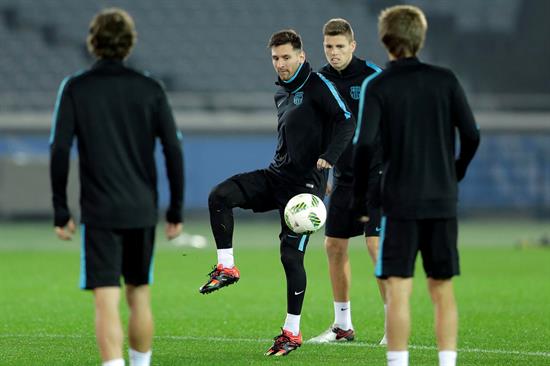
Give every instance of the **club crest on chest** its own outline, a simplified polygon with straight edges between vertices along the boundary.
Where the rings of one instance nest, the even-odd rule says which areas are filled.
[[[298,92],[294,94],[293,103],[296,105],[300,105],[302,103],[304,94],[303,92]]]
[[[351,86],[350,89],[350,96],[355,100],[359,100],[360,96],[361,88],[360,86]]]

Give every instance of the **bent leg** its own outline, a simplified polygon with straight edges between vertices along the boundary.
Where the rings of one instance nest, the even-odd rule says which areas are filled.
[[[98,287],[93,290],[95,299],[95,311],[96,317],[95,322],[97,343],[100,351],[101,358],[103,362],[122,358],[123,332],[119,313],[120,287]]]
[[[232,242],[234,225],[233,212],[233,207],[239,207],[245,204],[246,198],[238,185],[233,181],[229,179],[214,187],[211,192],[208,200],[211,226],[215,241],[218,249],[225,249],[232,248]]]

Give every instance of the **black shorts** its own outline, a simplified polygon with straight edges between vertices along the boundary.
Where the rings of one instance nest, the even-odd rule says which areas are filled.
[[[409,220],[392,218],[383,216],[381,222],[382,229],[380,239],[379,253],[375,273],[378,278],[399,277],[407,278],[413,277],[417,252],[421,253],[424,269],[427,276],[434,279],[447,279],[460,274],[459,265],[459,258],[457,246],[457,218],[427,219]]]
[[[303,184],[293,184],[283,180],[269,170],[263,169],[235,175],[228,179],[237,184],[246,198],[246,202],[241,208],[253,210],[255,212],[265,212],[277,209],[284,209],[289,199],[298,194],[303,193],[310,193],[316,195],[322,199],[324,196],[324,191],[325,187],[316,186],[314,182],[307,182]]]
[[[245,197],[245,202],[237,207],[245,209],[249,209],[255,212],[265,212],[278,209],[281,222],[281,231],[279,236],[282,243],[294,247],[303,252],[304,252],[309,239],[309,235],[298,235],[291,231],[287,226],[284,220],[284,209],[289,200],[296,195],[303,193],[311,193],[323,199],[324,196],[325,186],[316,186],[314,182],[307,182],[303,184],[292,184],[283,180],[269,170],[264,169],[236,175],[228,179],[237,185]]]
[[[120,286],[120,277],[123,276],[126,284],[138,286],[152,283],[152,267],[155,233],[155,227],[128,229],[111,229],[92,227],[82,225],[81,271],[80,276],[80,288],[85,289],[93,289],[98,287],[115,286]]]
[[[353,193],[352,187],[339,185],[335,185],[330,197],[330,199],[325,230],[325,235],[329,237],[340,238],[345,239],[358,236],[363,234],[368,237],[378,237],[381,229],[380,225],[381,209],[369,207],[368,210],[369,218],[369,222],[365,224],[357,220],[358,214],[354,211],[350,209],[352,201]]]

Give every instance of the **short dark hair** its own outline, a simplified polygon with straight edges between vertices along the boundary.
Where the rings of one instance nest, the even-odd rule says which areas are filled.
[[[90,24],[89,34],[87,38],[87,45],[90,53],[101,59],[118,59],[122,60],[128,56],[137,39],[137,34],[134,22],[132,18],[125,10],[118,8],[109,8],[101,11],[95,15]]]
[[[333,18],[326,23],[323,28],[323,36],[335,36],[342,35],[347,37],[350,42],[354,40],[354,33],[352,28],[349,22],[342,18]]]
[[[414,6],[404,5],[400,5],[385,9],[380,13],[378,27],[380,40],[391,54],[399,58],[404,57],[408,52],[414,57],[422,47],[425,39],[427,28],[427,22],[424,14],[420,8]]]
[[[291,44],[294,50],[302,50],[303,45],[302,40],[299,34],[295,31],[291,29],[285,29],[272,34],[268,43],[268,48],[276,47],[287,44]]]

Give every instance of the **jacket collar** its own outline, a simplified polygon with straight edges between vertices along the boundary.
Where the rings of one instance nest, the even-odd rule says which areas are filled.
[[[420,64],[420,60],[416,57],[410,57],[406,58],[403,58],[391,61],[387,63],[387,68],[407,66],[416,65]]]
[[[290,80],[284,81],[279,77],[276,84],[284,88],[287,92],[291,93],[295,93],[301,89],[308,79],[311,73],[311,66],[307,61],[300,65],[300,66],[296,72]]]
[[[362,72],[365,66],[365,62],[353,55],[350,62],[345,69],[339,71],[337,70],[329,64],[327,64],[327,68],[330,73],[341,77],[345,77],[357,74]]]
[[[122,60],[114,59],[99,59],[93,64],[92,68],[94,69],[101,68],[117,68],[122,67],[124,66],[124,62]]]

